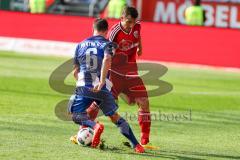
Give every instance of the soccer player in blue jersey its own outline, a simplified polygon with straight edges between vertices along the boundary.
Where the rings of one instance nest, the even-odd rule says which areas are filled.
[[[110,68],[111,64],[111,60],[114,53],[114,44],[106,39],[108,28],[108,22],[104,19],[97,19],[94,21],[93,28],[94,32],[92,37],[85,40],[79,44],[76,49],[74,60],[74,75],[77,80],[75,95],[70,98],[69,105],[69,111],[72,115],[72,120],[77,124],[88,127],[92,128],[94,132],[93,138],[91,146],[95,148],[99,145],[101,135],[104,129],[104,125],[91,120],[87,114],[86,110],[93,102],[97,103],[104,114],[106,116],[110,117],[111,121],[119,128],[121,133],[131,142],[134,149],[137,153],[143,153],[144,149],[139,143],[133,133],[131,128],[126,120],[120,116],[117,112],[118,107],[110,91],[111,91],[112,84],[108,78],[108,72]]]

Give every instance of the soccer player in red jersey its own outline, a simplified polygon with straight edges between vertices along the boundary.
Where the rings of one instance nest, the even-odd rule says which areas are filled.
[[[150,130],[151,122],[151,118],[149,104],[148,95],[146,89],[142,80],[138,74],[138,69],[136,61],[137,56],[142,56],[141,29],[141,23],[137,20],[138,14],[137,10],[133,7],[126,7],[123,11],[121,21],[113,26],[110,31],[108,35],[109,40],[116,43],[118,47],[112,61],[111,71],[111,75],[110,77],[113,84],[112,93],[117,100],[120,93],[123,93],[126,97],[129,104],[137,103],[139,107],[138,116],[138,120],[141,130],[141,144],[146,145],[149,141]]]
[[[123,11],[121,21],[113,26],[110,31],[108,35],[109,40],[116,43],[118,47],[112,60],[110,76],[113,86],[111,91],[116,100],[118,97],[121,92],[125,95],[128,104],[133,104],[137,103],[139,108],[138,115],[138,121],[140,126],[141,132],[141,144],[146,145],[149,141],[151,121],[151,117],[149,105],[148,95],[146,89],[142,80],[138,74],[138,69],[136,61],[137,56],[141,56],[142,54],[141,31],[141,27],[140,23],[137,19],[138,15],[138,11],[133,7],[126,7]],[[88,113],[91,119],[95,119],[98,113],[98,107],[94,102],[88,109]]]

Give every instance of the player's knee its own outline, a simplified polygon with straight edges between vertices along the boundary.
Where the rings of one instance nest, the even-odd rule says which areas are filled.
[[[109,117],[111,121],[112,121],[115,125],[120,118],[121,118],[119,114],[117,113],[113,114],[115,115],[109,116]]]
[[[139,107],[140,112],[141,111],[148,112],[150,111],[149,105],[149,101],[147,97],[142,97],[140,98],[136,98],[136,101]]]
[[[87,113],[73,113],[72,115],[72,119],[74,123],[81,125],[83,124],[83,122],[89,119],[87,115]]]

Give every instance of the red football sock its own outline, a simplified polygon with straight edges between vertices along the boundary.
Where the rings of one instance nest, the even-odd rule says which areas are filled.
[[[141,144],[145,145],[146,144],[149,142],[150,131],[151,121],[151,116],[150,112],[147,112],[139,111],[138,116],[138,121],[140,126],[141,132]]]
[[[96,118],[99,112],[99,107],[98,106],[94,101],[88,109],[87,108],[87,113],[90,119],[90,120],[95,121]]]

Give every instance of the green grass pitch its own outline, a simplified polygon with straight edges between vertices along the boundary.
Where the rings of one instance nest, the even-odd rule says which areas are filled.
[[[147,150],[145,154],[135,154],[132,149],[126,147],[121,143],[127,140],[120,135],[117,128],[104,117],[98,119],[105,124],[105,129],[103,137],[107,146],[104,150],[94,149],[71,144],[69,141],[69,137],[77,132],[77,126],[71,122],[63,121],[57,118],[54,111],[56,105],[60,100],[68,99],[70,95],[61,94],[56,92],[49,87],[48,80],[51,73],[54,69],[68,59],[64,58],[35,56],[9,52],[0,52],[0,160],[41,160],[45,159],[54,160],[123,160],[127,159],[136,160],[177,159],[189,160],[194,159],[240,159],[240,74],[236,73],[216,70],[196,69],[184,69],[171,67],[167,73],[161,79],[171,83],[174,87],[173,91],[168,94],[158,97],[150,98],[151,111],[163,115],[162,119],[156,119],[152,122],[151,145],[160,147],[158,150]],[[137,122],[132,116],[137,112],[137,106],[128,106],[121,100],[119,112],[124,115],[127,111],[132,117],[128,119],[138,139],[139,137],[139,130]],[[170,116],[168,115],[183,116],[181,120],[167,120],[165,116]],[[67,83],[73,83],[73,79],[69,75]]]

